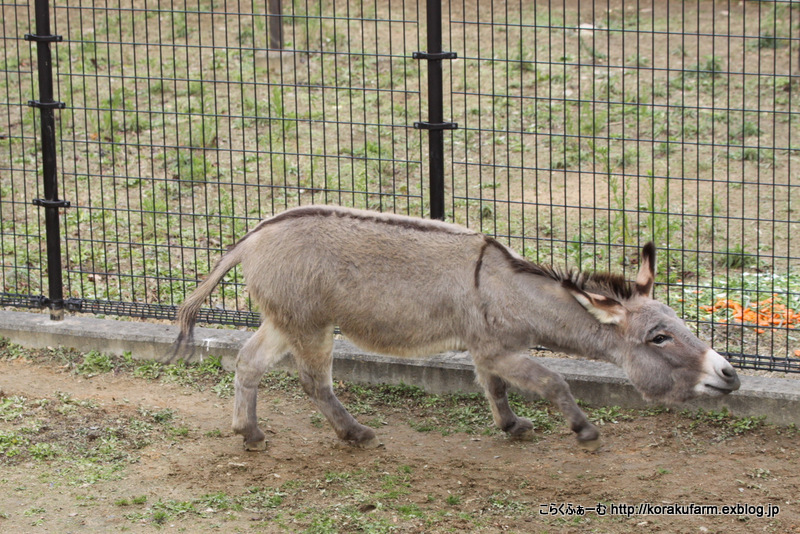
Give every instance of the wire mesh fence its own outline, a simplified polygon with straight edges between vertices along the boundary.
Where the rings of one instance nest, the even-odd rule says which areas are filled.
[[[453,3],[450,7],[450,48],[461,51],[463,60],[450,74],[452,113],[462,126],[453,139],[452,209],[463,221],[488,233],[501,236],[535,261],[562,261],[579,268],[620,269],[633,262],[639,242],[654,240],[660,248],[660,294],[715,345],[743,366],[797,367],[798,341],[792,331],[799,305],[797,219],[798,116],[800,11],[797,2],[697,2]]]
[[[651,239],[659,246],[659,295],[707,339],[741,367],[800,371],[800,345],[793,330],[800,310],[797,233],[798,181],[791,176],[800,162],[800,5],[796,2],[499,2],[464,0],[442,4],[444,48],[459,56],[444,62],[444,118],[458,123],[458,129],[445,132],[446,218],[498,237],[533,260],[578,268],[634,271],[638,246]],[[426,133],[412,127],[428,114],[425,64],[411,55],[425,49],[428,26],[425,2],[384,0],[254,2],[145,0],[92,2],[70,0],[51,3],[52,30],[64,40],[52,44],[55,98],[67,107],[55,113],[59,194],[72,204],[60,212],[65,297],[83,312],[167,319],[225,248],[262,218],[299,204],[329,203],[416,215],[429,215],[429,153]],[[26,105],[39,90],[35,46],[22,37],[35,27],[32,5],[3,2],[3,45],[0,106],[0,241],[4,306],[39,306],[47,288],[43,212],[30,201],[41,196],[41,159],[37,110]],[[237,270],[225,279],[203,318],[210,322],[247,325],[259,322]]]

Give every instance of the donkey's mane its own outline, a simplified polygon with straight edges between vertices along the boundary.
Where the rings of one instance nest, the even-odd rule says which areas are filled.
[[[534,263],[526,259],[512,255],[507,249],[494,239],[487,237],[487,245],[490,244],[502,251],[516,272],[531,274],[551,279],[565,286],[570,286],[583,291],[596,293],[609,297],[613,297],[623,300],[631,299],[636,293],[634,284],[630,283],[622,275],[604,272],[583,272],[571,270],[565,271],[557,267],[547,266]]]
[[[597,293],[609,297],[615,297],[622,300],[630,300],[635,294],[634,285],[625,279],[622,275],[605,272],[583,272],[570,270],[566,272],[558,268],[531,264],[536,266],[537,274],[548,277],[566,286],[571,286],[586,292]]]

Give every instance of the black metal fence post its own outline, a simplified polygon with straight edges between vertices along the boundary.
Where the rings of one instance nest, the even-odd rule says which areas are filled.
[[[414,127],[418,129],[425,129],[429,131],[430,196],[430,217],[436,219],[444,219],[444,150],[443,131],[458,128],[457,123],[443,121],[443,91],[442,60],[457,58],[456,52],[442,52],[442,17],[441,0],[427,0],[427,52],[413,52],[413,59],[424,59],[428,61],[428,88],[429,122],[415,122]]]
[[[269,0],[268,6],[269,19],[268,30],[269,40],[269,48],[272,50],[277,50],[279,51],[283,49],[283,29],[282,6],[282,0]]]
[[[69,202],[59,199],[56,160],[55,117],[54,110],[65,108],[64,103],[53,101],[53,76],[50,43],[62,41],[62,36],[50,35],[50,16],[48,0],[35,0],[36,34],[25,34],[25,39],[36,43],[37,49],[39,92],[39,99],[29,101],[29,105],[40,110],[41,124],[42,175],[44,195],[44,199],[34,199],[33,204],[45,208],[46,248],[47,252],[49,296],[41,301],[51,309],[51,320],[63,320],[64,307],[60,231],[59,208],[69,206]]]

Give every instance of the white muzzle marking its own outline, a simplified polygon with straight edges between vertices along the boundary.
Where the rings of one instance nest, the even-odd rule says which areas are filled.
[[[698,395],[717,396],[727,394],[739,389],[740,382],[735,370],[728,361],[714,350],[710,349],[704,354],[703,369],[700,379],[695,387],[695,391]]]

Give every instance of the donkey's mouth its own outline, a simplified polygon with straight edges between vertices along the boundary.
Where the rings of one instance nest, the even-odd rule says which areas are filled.
[[[732,393],[733,389],[729,388],[724,388],[715,386],[708,384],[704,384],[704,386],[712,391],[715,396],[720,395],[726,395]]]

